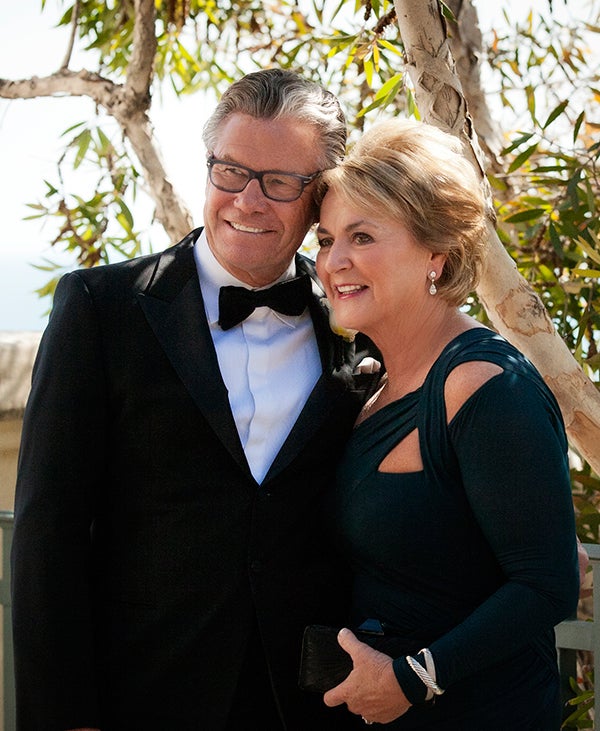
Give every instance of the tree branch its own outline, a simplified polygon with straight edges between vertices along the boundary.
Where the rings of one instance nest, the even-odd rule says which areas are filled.
[[[134,49],[125,85],[119,85],[97,74],[84,70],[78,72],[62,69],[51,76],[12,81],[0,78],[0,97],[11,99],[21,98],[26,99],[55,96],[87,96],[114,118],[119,123],[124,135],[129,141],[143,169],[148,192],[156,205],[156,218],[162,225],[173,243],[185,236],[193,226],[191,215],[169,180],[154,138],[153,130],[148,114],[150,103],[149,87],[153,76],[153,62],[156,48],[154,0],[135,0],[136,12],[134,34]]]
[[[60,69],[64,70],[68,68],[73,50],[76,36],[79,16],[80,0],[76,0],[73,7],[71,23],[71,34],[66,54]]]
[[[74,72],[67,69],[62,69],[52,75],[44,77],[35,76],[28,79],[14,80],[0,79],[0,97],[10,99],[29,99],[54,96],[88,96],[100,105],[109,109],[122,94],[122,87],[98,74],[84,70]]]
[[[158,147],[155,143],[153,128],[148,115],[151,101],[150,88],[154,75],[154,62],[157,45],[155,26],[156,13],[154,0],[134,0],[135,14],[132,55],[128,68],[124,92],[128,102],[123,111],[115,109],[114,114],[131,144],[145,172],[145,178],[156,206],[156,218],[164,227],[173,243],[177,241],[187,234],[193,225],[191,216],[183,202],[176,193],[167,175]]]
[[[475,123],[478,138],[488,161],[494,171],[504,171],[499,155],[504,145],[500,128],[492,117],[482,85],[480,73],[482,48],[482,37],[478,21],[477,12],[471,0],[446,0],[456,19],[456,23],[451,22],[450,48],[467,102],[469,111]]]
[[[596,473],[600,474],[600,394],[584,373],[556,331],[549,315],[540,298],[521,275],[500,241],[491,222],[488,228],[486,264],[477,293],[496,329],[531,359],[543,376],[559,402],[571,442]],[[413,83],[418,106],[425,121],[459,137],[463,143],[466,155],[481,175],[492,207],[482,155],[449,47],[446,24],[441,14],[438,0],[395,0],[399,27],[406,51],[407,69]]]
[[[155,0],[135,0],[135,19],[133,37],[133,50],[127,72],[126,88],[135,95],[144,98],[150,99],[149,92],[153,77],[154,63],[157,46],[157,41],[155,31]]]

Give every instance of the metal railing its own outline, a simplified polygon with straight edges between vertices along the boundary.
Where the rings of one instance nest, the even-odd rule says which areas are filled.
[[[16,731],[15,693],[13,665],[12,616],[10,584],[10,552],[13,530],[13,513],[9,511],[0,511],[0,522],[2,554],[2,574],[0,578],[0,604],[2,608],[3,690],[3,731]],[[594,658],[600,658],[600,590],[593,593],[593,613],[594,619],[587,621],[577,619],[565,620],[556,626],[556,641],[564,701],[572,697],[569,679],[577,676],[576,657],[577,650],[586,650],[594,653]],[[597,578],[600,587],[600,545],[584,544],[589,556],[593,574],[594,585]],[[594,674],[594,689],[595,695],[594,712],[596,719],[600,717],[600,672]]]
[[[595,664],[596,658],[600,658],[600,591],[593,590],[593,618],[589,620],[572,619],[561,622],[556,628],[556,646],[557,646],[563,698],[565,701],[574,696],[568,679],[577,676],[577,650],[589,651],[593,653]],[[592,585],[600,587],[600,545],[586,543],[584,546],[590,558],[590,563],[593,574]],[[594,719],[600,719],[600,672],[594,672]]]

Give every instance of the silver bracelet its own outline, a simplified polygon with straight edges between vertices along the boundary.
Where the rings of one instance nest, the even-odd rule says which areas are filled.
[[[425,661],[426,669],[416,660],[410,656],[406,656],[407,663],[427,688],[426,701],[431,700],[436,695],[443,695],[444,689],[440,688],[436,681],[436,675],[435,666],[432,655],[428,648],[418,651],[423,654]]]

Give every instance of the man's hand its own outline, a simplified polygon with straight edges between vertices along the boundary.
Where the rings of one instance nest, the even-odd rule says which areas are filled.
[[[351,712],[361,716],[366,722],[389,723],[405,713],[409,709],[410,705],[397,681],[392,665],[392,658],[371,648],[358,640],[349,629],[342,629],[338,635],[338,641],[341,647],[352,656],[353,670],[343,682],[324,695],[324,703],[329,706],[337,706],[346,703]]]

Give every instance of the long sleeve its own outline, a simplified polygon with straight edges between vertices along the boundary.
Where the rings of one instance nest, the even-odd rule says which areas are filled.
[[[436,661],[439,683],[443,687],[483,670],[492,658],[497,661],[510,656],[575,611],[578,595],[578,577],[573,508],[564,433],[548,403],[527,378],[505,371],[478,390],[461,409],[450,426],[450,436],[456,454],[463,483],[474,518],[490,546],[506,579],[505,583],[458,626],[430,646]]]
[[[32,388],[25,414],[15,501],[15,529],[12,553],[15,666],[20,728],[67,728],[97,725],[97,708],[91,623],[92,603],[88,581],[90,556],[90,532],[103,477],[97,456],[105,451],[104,434],[107,407],[98,328],[88,291],[77,273],[61,279],[56,293],[54,308],[34,366]]]

